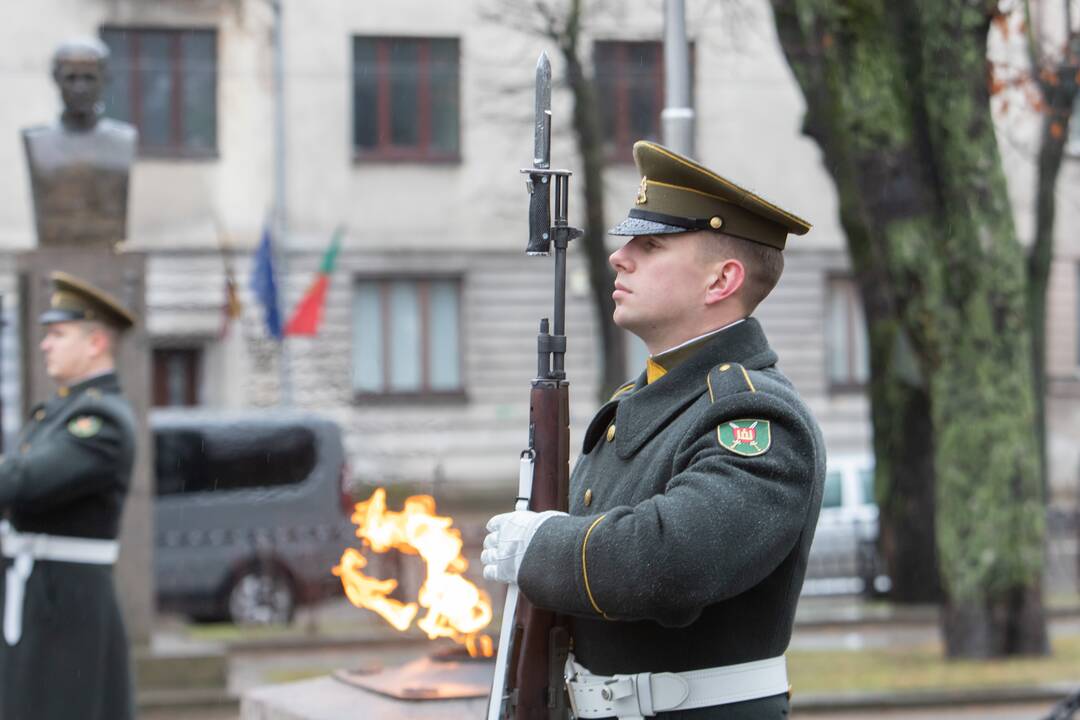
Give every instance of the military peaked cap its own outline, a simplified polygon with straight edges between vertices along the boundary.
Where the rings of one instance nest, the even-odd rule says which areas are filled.
[[[108,293],[68,273],[57,271],[49,275],[54,287],[50,302],[50,307],[39,318],[40,324],[45,325],[59,322],[84,320],[101,322],[121,330],[126,330],[135,324],[137,317],[115,298]]]
[[[639,140],[633,147],[634,161],[642,178],[635,204],[624,221],[611,230],[610,234],[627,236],[668,234],[700,230],[714,230],[784,250],[788,233],[803,235],[811,228],[808,222],[788,212],[693,161],[655,143]]]

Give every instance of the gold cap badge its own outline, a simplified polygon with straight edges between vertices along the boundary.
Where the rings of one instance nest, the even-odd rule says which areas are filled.
[[[636,204],[641,205],[646,204],[647,200],[648,178],[643,176],[640,183],[639,190],[636,200]]]

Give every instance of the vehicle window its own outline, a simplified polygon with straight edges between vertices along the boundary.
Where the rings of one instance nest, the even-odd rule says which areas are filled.
[[[155,435],[157,484],[158,495],[183,494],[294,485],[300,483],[311,473],[316,461],[315,435],[310,429],[298,426],[263,428],[246,426],[241,429],[225,429],[206,434],[196,431],[160,431]]]
[[[198,478],[206,475],[205,458],[201,433],[194,431],[169,431],[155,433],[155,463],[156,493],[161,496],[185,493],[185,488],[196,485]]]
[[[859,484],[861,491],[861,502],[864,504],[875,505],[876,501],[874,489],[874,475],[873,470],[869,468],[865,468],[858,471]]]
[[[840,471],[830,471],[826,473],[822,504],[822,508],[827,508],[840,507],[842,503],[842,477]]]

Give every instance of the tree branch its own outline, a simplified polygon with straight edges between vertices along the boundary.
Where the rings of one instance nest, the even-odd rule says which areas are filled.
[[[1034,20],[1032,16],[1030,0],[1023,0],[1025,31],[1027,38],[1027,53],[1031,67],[1030,73],[1045,98],[1048,89],[1039,72],[1042,65],[1042,60],[1039,56],[1039,44],[1034,31]],[[1071,0],[1065,0],[1066,6]]]

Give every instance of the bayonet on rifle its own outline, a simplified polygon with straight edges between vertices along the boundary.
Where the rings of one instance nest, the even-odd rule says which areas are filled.
[[[533,170],[550,170],[551,117],[551,65],[546,52],[542,52],[537,62],[535,74],[534,137]],[[527,184],[530,194],[529,227],[529,240],[526,252],[530,255],[547,255],[550,251],[551,238],[550,197],[550,175],[546,173],[530,172]]]

